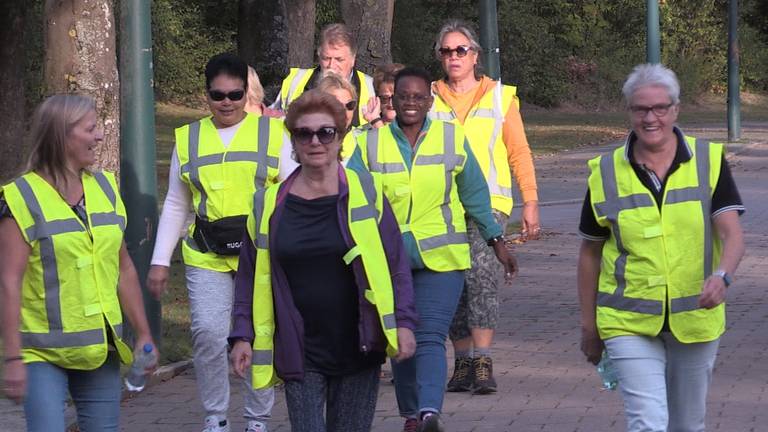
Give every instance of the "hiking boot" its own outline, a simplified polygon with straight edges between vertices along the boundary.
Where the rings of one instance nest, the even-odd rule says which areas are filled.
[[[419,422],[417,418],[408,418],[405,422],[403,430],[403,432],[418,432]]]
[[[463,357],[461,358],[456,358],[453,375],[447,385],[447,392],[466,392],[471,390],[475,379],[472,364],[472,359]]]
[[[472,361],[472,368],[474,372],[474,381],[473,394],[487,394],[497,392],[497,385],[495,380],[493,377],[493,372],[492,359],[488,356],[484,356],[475,357]]]
[[[422,418],[418,432],[443,432],[445,431],[443,423],[440,419],[439,414],[431,412],[427,412]]]

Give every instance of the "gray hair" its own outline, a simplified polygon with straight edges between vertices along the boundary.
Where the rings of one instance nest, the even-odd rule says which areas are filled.
[[[443,38],[450,33],[459,33],[465,36],[470,42],[470,47],[476,51],[479,54],[482,48],[478,41],[477,35],[471,26],[466,21],[455,19],[449,21],[444,24],[438,33],[434,47],[434,51],[435,55],[438,60],[441,58],[439,50],[441,47]]]
[[[656,64],[646,63],[637,65],[629,75],[626,80],[623,86],[622,91],[627,104],[629,104],[634,93],[640,88],[650,86],[657,86],[664,87],[667,91],[672,103],[676,105],[680,102],[680,84],[674,71],[660,64]]]
[[[353,56],[357,54],[357,46],[354,35],[345,24],[339,23],[332,23],[322,29],[320,35],[316,54],[321,55],[321,49],[323,45],[344,45],[348,46]]]

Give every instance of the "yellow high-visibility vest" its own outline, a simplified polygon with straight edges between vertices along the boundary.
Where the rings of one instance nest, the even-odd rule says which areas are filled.
[[[369,287],[365,293],[365,299],[376,307],[382,329],[387,341],[387,354],[392,357],[398,353],[397,326],[394,310],[393,288],[389,267],[378,228],[383,205],[380,181],[368,172],[360,172],[344,169],[349,187],[348,226],[355,245],[343,257],[346,264],[351,265],[356,258],[362,261]],[[274,185],[266,189],[258,190],[254,196],[253,212],[249,215],[247,227],[250,238],[256,249],[253,303],[253,317],[254,335],[251,373],[253,389],[271,387],[280,381],[274,366],[274,343],[275,321],[269,243],[270,223],[280,185]]]
[[[719,265],[721,246],[720,238],[714,233],[711,218],[711,198],[719,177],[723,148],[721,144],[713,144],[686,137],[685,142],[694,156],[669,175],[660,211],[650,191],[639,181],[622,146],[610,154],[590,160],[589,184],[592,208],[598,223],[611,229],[610,237],[603,246],[597,298],[597,325],[602,339],[625,335],[656,336],[661,330],[668,312],[670,329],[679,342],[690,343],[712,341],[721,335],[725,328],[725,305],[721,304],[712,309],[699,308],[698,301],[704,282]]]
[[[92,370],[101,366],[107,358],[109,331],[123,363],[130,363],[132,359],[131,349],[121,340],[123,322],[118,295],[120,252],[126,220],[126,213],[112,173],[84,171],[81,175],[88,223],[84,224],[55,188],[35,172],[29,172],[2,188],[2,192],[25,241],[29,244],[31,250],[22,285],[20,327],[23,362],[48,362],[67,369]]]
[[[288,142],[283,120],[250,114],[246,114],[230,145],[225,149],[210,116],[176,129],[176,151],[180,166],[181,179],[190,187],[194,212],[200,218],[211,222],[226,217],[249,214],[251,198],[256,189],[265,187],[277,182],[281,146]],[[195,225],[191,224],[182,247],[184,261],[186,265],[222,272],[236,271],[239,256],[222,256],[210,251],[204,253],[200,252],[192,235]]]
[[[507,147],[503,140],[502,127],[509,109],[519,109],[519,100],[516,94],[516,87],[502,84],[497,80],[494,90],[486,93],[467,116],[463,124],[464,130],[473,153],[476,158],[487,181],[491,197],[491,208],[510,216],[513,206],[512,183],[511,171],[509,165]],[[437,93],[433,93],[434,102],[429,114],[429,118],[461,124],[452,109]]]
[[[463,205],[460,201],[456,184],[456,176],[463,171],[467,157],[464,147],[465,137],[461,126],[433,119],[422,142],[418,144],[411,170],[409,171],[389,126],[367,131],[359,135],[357,139],[363,162],[371,172],[381,173],[384,193],[392,206],[402,233],[412,231],[424,265],[431,270],[441,272],[471,268]]]
[[[304,92],[309,81],[316,69],[291,68],[289,73],[283,81],[281,85],[279,104],[273,107],[281,110],[287,110],[290,103],[299,97]],[[370,76],[358,70],[353,70],[360,82],[360,88],[357,106],[360,125],[366,124],[367,120],[364,118],[363,107],[367,104],[369,99],[376,94],[373,85],[373,78]]]

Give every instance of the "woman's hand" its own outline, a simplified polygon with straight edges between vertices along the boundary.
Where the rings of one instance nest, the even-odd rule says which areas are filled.
[[[600,338],[596,328],[586,328],[582,327],[581,344],[581,349],[589,362],[597,366],[601,358],[604,347],[604,343]]]
[[[246,378],[246,373],[251,365],[252,357],[252,349],[251,345],[248,341],[240,340],[235,343],[231,351],[230,356],[232,366],[236,374],[242,378]]]
[[[381,116],[381,107],[380,102],[378,97],[374,96],[369,98],[366,105],[363,108],[363,116],[367,123]]]
[[[518,271],[518,266],[513,253],[509,251],[503,241],[499,241],[493,244],[494,252],[498,261],[503,265],[505,273],[505,282],[509,284],[516,275]]]
[[[142,349],[147,344],[152,345],[155,358],[155,364],[149,365],[145,368],[145,372],[149,374],[153,373],[157,368],[159,364],[160,354],[152,338],[151,334],[142,334],[137,336],[135,343],[134,351],[137,352]]]
[[[12,361],[5,363],[3,370],[3,393],[11,400],[18,404],[22,403],[26,392],[27,377],[26,366],[22,360],[12,360]]]
[[[715,275],[711,275],[705,280],[702,292],[699,298],[699,306],[708,309],[712,309],[725,301],[726,291],[725,281],[719,276]]]
[[[525,201],[522,212],[521,229],[521,240],[525,241],[528,240],[537,240],[540,236],[540,225],[538,201]]]
[[[152,265],[148,273],[147,280],[147,285],[148,289],[155,299],[160,300],[162,294],[166,291],[169,277],[169,267],[160,265]]]
[[[398,348],[398,352],[394,359],[399,362],[408,359],[414,355],[416,348],[416,343],[414,335],[410,329],[402,327],[398,327],[397,330]]]

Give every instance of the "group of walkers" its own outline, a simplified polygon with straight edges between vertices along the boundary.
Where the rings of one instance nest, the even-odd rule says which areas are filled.
[[[450,431],[441,416],[444,392],[495,393],[491,348],[499,314],[498,284],[511,281],[519,268],[503,237],[513,206],[513,174],[522,197],[521,237],[536,240],[540,234],[537,188],[530,149],[525,136],[515,88],[484,76],[479,65],[480,46],[470,25],[452,20],[436,35],[435,54],[446,74],[436,81],[423,69],[394,64],[380,67],[373,78],[355,69],[355,39],[343,24],[332,24],[321,32],[316,69],[291,68],[273,105],[267,107],[256,71],[231,53],[214,56],[205,67],[206,100],[212,115],[178,128],[170,163],[169,185],[160,220],[147,285],[158,299],[168,287],[170,259],[192,209],[195,218],[183,234],[182,249],[190,305],[194,368],[207,432],[229,432],[230,367],[243,379],[247,432],[267,432],[276,384],[283,382],[292,431],[370,431],[376,405],[382,364],[390,357],[403,431]],[[579,259],[578,289],[582,310],[582,348],[589,362],[597,363],[604,349],[617,366],[630,431],[703,431],[705,399],[720,336],[724,329],[724,296],[744,250],[738,216],[744,209],[720,146],[685,136],[675,125],[679,106],[679,86],[673,72],[660,65],[638,65],[624,86],[632,131],[623,147],[590,162],[591,173],[579,229],[584,238]],[[81,431],[117,430],[120,392],[119,364],[131,363],[131,351],[122,340],[122,309],[136,333],[136,346],[153,343],[144,314],[138,279],[124,244],[125,210],[113,174],[90,169],[102,137],[92,99],[58,94],[41,103],[32,124],[34,146],[27,172],[2,188],[0,201],[0,280],[3,320],[5,395],[24,403],[29,431],[63,431],[67,393],[74,399]],[[456,363],[448,381],[445,342],[450,336]]]

